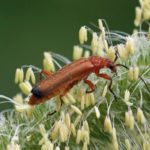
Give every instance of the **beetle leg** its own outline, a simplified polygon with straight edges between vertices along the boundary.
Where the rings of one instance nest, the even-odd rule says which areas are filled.
[[[109,91],[113,94],[115,100],[116,98],[117,100],[117,97],[115,93],[113,92],[112,87],[112,79],[109,75],[102,73],[96,72],[96,74],[97,76],[105,79],[110,80],[110,83],[108,87]]]
[[[109,75],[102,73],[96,72],[96,74],[97,76],[108,80],[112,80],[112,79]]]
[[[42,78],[42,75],[45,75],[46,77],[50,77],[54,74],[51,72],[46,70],[42,70],[40,73],[40,82]]]
[[[39,73],[42,74],[43,74],[48,77],[52,76],[54,74],[52,72],[45,70],[43,70]]]
[[[84,78],[84,83],[88,84],[88,86],[89,86],[91,90],[89,92],[87,89],[86,93],[89,93],[94,92],[95,88],[94,84],[89,80],[85,79]]]

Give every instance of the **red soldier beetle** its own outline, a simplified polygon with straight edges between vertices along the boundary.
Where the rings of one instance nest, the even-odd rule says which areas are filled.
[[[100,69],[106,68],[110,69],[112,73],[116,73],[116,67],[118,66],[122,66],[126,68],[128,68],[126,66],[119,64],[114,64],[117,59],[117,53],[114,62],[106,58],[101,57],[97,56],[92,56],[88,58],[82,58],[71,63],[65,66],[59,70],[54,73],[51,73],[47,71],[44,70],[40,73],[43,74],[47,77],[46,78],[40,81],[31,91],[32,94],[30,98],[28,103],[31,105],[36,105],[44,102],[55,96],[60,95],[60,99],[61,98],[75,85],[80,81],[82,80],[88,85],[91,90],[86,92],[88,93],[92,92],[96,89],[94,85],[91,81],[87,79],[88,77],[91,73],[95,73],[96,75],[97,76],[103,78],[107,80],[110,80],[109,89],[110,91],[114,96],[116,100],[116,94],[112,91],[111,87],[112,83],[112,78],[108,75],[103,73],[99,73]]]

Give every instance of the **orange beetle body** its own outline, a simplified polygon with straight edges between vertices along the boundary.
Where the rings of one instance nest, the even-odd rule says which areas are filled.
[[[116,72],[116,66],[113,62],[108,59],[101,57],[96,56],[92,56],[88,58],[82,58],[71,63],[65,66],[56,72],[54,73],[44,73],[44,71],[43,70],[43,74],[47,74],[47,77],[39,82],[31,91],[32,95],[29,100],[29,104],[32,105],[36,105],[44,102],[57,95],[60,95],[60,97],[64,96],[71,88],[79,82],[79,81],[84,80],[85,83],[88,84],[92,92],[93,90],[94,92],[94,86],[92,82],[88,80],[87,81],[88,76],[92,73],[94,73],[98,76],[104,78],[108,80],[111,80],[111,77],[106,74],[103,74],[99,73],[99,70],[103,68],[109,68],[112,72]]]

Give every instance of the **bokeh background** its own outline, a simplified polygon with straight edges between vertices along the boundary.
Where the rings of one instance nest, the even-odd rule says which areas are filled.
[[[14,79],[15,69],[25,64],[32,64],[41,68],[42,64],[43,52],[46,51],[53,51],[61,54],[71,59],[72,57],[72,51],[73,45],[78,44],[78,31],[81,25],[89,25],[90,22],[97,24],[97,19],[102,18],[106,20],[109,26],[110,30],[119,30],[131,33],[134,27],[133,23],[135,11],[135,8],[138,4],[138,0],[24,0],[1,0],[0,3],[0,93],[11,97],[16,94],[19,89],[14,83]]]

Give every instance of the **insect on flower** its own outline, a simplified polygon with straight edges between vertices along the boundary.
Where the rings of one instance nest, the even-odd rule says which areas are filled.
[[[111,69],[112,73],[116,73],[116,68],[117,66],[121,66],[126,67],[120,64],[115,64],[116,58],[117,60],[117,54],[114,62],[106,58],[101,57],[97,56],[92,56],[88,58],[82,58],[71,63],[65,66],[59,70],[54,73],[44,70],[41,71],[41,74],[43,74],[47,77],[46,78],[40,81],[31,91],[32,94],[29,100],[29,104],[32,105],[36,105],[44,102],[57,95],[59,95],[61,99],[74,85],[75,85],[80,81],[82,80],[88,85],[91,90],[89,91],[85,91],[88,93],[92,92],[95,90],[95,86],[94,85],[91,81],[87,79],[88,77],[91,73],[95,73],[96,75],[97,76],[105,79],[110,81],[109,89],[114,96],[115,97],[116,97],[114,93],[111,88],[112,80],[112,78],[108,75],[103,73],[99,73],[100,69],[105,68]]]

